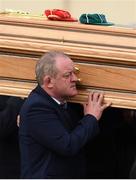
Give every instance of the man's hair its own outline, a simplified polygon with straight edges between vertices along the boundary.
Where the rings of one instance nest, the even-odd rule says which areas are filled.
[[[58,57],[62,57],[67,58],[69,57],[62,52],[58,51],[50,51],[46,53],[39,59],[36,65],[35,71],[36,75],[36,78],[39,85],[43,85],[43,79],[45,75],[50,75],[48,76],[55,77],[57,75],[58,71],[57,67],[56,66],[56,60]]]

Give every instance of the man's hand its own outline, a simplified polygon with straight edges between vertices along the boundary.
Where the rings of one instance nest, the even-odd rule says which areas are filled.
[[[20,120],[20,115],[18,115],[17,118],[17,125],[19,128]]]
[[[104,97],[105,96],[101,93],[93,92],[95,93],[89,93],[88,99],[86,104],[84,104],[84,114],[87,115],[85,114],[90,114],[96,117],[97,121],[98,120],[100,119],[102,114],[104,110],[105,109],[111,105],[111,103],[107,103],[105,104],[103,103]]]

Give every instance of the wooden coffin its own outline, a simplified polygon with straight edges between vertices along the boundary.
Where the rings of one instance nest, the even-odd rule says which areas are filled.
[[[105,26],[83,25],[78,22],[71,23],[69,22],[49,21],[44,17],[38,18],[25,16],[25,17],[9,15],[0,15],[0,94],[2,94],[27,97],[29,93],[36,85],[34,67],[35,69],[35,64],[43,53],[49,50],[59,50],[63,51],[71,57],[75,61],[75,66],[79,68],[78,77],[80,81],[78,84],[79,94],[70,101],[83,102],[86,100],[89,91],[95,90],[104,92],[104,101],[111,101],[113,107],[119,107],[123,108],[136,109],[136,30],[131,28],[124,28],[113,26],[109,27]]]

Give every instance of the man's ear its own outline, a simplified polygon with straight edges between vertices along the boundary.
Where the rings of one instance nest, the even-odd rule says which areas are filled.
[[[51,88],[53,87],[53,81],[52,77],[48,76],[45,76],[43,80],[46,87]]]

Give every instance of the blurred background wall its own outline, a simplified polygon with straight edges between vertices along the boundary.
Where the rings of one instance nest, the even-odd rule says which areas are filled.
[[[67,10],[71,13],[73,17],[79,18],[82,13],[101,13],[105,14],[108,21],[113,22],[117,25],[125,26],[130,27],[136,27],[136,0],[0,0],[0,11],[2,11],[6,9],[18,10],[28,12],[32,14],[43,14],[44,10],[46,9],[50,9],[57,8]]]

